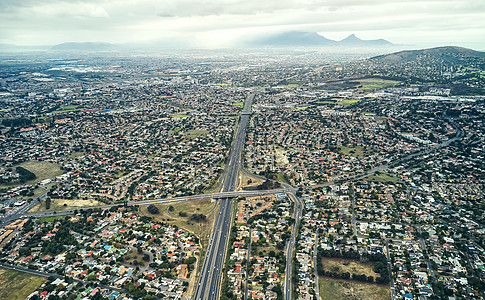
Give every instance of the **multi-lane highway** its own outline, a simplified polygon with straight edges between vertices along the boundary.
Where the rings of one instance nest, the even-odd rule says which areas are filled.
[[[295,221],[291,234],[290,240],[287,244],[286,251],[286,262],[285,279],[284,290],[285,300],[290,300],[292,297],[292,266],[293,250],[295,246],[296,240],[297,231],[303,211],[303,204],[300,198],[296,196],[295,190],[294,189],[289,193],[290,197],[295,204],[294,209],[294,213],[293,217]]]
[[[222,198],[221,203],[220,210],[215,223],[209,243],[199,280],[195,293],[195,299],[218,299],[222,276],[222,272],[227,245],[227,241],[231,224],[232,198]],[[239,124],[237,130],[232,146],[226,171],[222,180],[223,184],[222,192],[231,192],[235,190],[238,176],[238,172],[241,164],[242,151],[244,147],[246,129],[251,111],[251,108],[255,93],[250,93],[247,98],[239,120]]]

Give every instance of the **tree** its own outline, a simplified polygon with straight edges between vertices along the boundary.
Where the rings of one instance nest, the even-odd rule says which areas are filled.
[[[159,208],[156,206],[152,204],[150,205],[149,205],[147,209],[149,213],[154,214],[159,214]]]
[[[52,198],[48,197],[47,196],[46,201],[45,203],[47,211],[49,208],[50,210],[51,204],[51,199]]]

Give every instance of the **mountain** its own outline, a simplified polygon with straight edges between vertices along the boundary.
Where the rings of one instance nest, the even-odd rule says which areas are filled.
[[[446,46],[444,47],[439,47],[417,50],[407,50],[384,55],[382,55],[370,58],[369,60],[383,63],[392,64],[404,63],[418,61],[428,61],[433,60],[441,63],[455,65],[466,63],[473,61],[485,59],[485,52],[481,52],[466,48],[453,46]]]
[[[256,40],[253,44],[259,46],[322,46],[333,45],[337,42],[324,37],[314,32],[287,32],[273,35]]]
[[[59,51],[107,51],[118,50],[118,46],[114,44],[98,42],[84,42],[80,43],[72,42],[66,42],[68,43],[64,43],[53,46],[50,50]]]
[[[389,46],[393,44],[388,41],[383,39],[371,40],[363,40],[355,36],[355,34],[351,34],[346,38],[340,41],[338,45],[351,46]]]
[[[353,34],[346,38],[340,41],[331,40],[315,32],[300,32],[292,31],[263,37],[255,40],[249,41],[250,46],[277,47],[316,47],[329,46],[352,47],[371,47],[390,46],[393,44],[383,39],[373,40],[363,40],[357,37]]]

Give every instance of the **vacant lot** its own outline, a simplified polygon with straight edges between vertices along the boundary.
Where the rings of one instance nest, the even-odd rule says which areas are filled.
[[[49,162],[34,161],[30,161],[22,164],[20,166],[26,169],[35,174],[37,178],[32,183],[36,183],[46,179],[50,179],[55,177],[61,175],[63,172],[57,164],[47,163]]]
[[[210,132],[207,130],[190,130],[185,133],[185,140],[190,140],[200,136],[205,136]]]
[[[67,199],[51,199],[51,206],[49,210],[46,209],[46,205],[45,200],[42,201],[38,204],[33,207],[29,212],[36,212],[55,211],[64,210],[79,209],[87,207],[99,206],[99,205],[103,204],[93,199],[86,200],[76,199],[71,200]]]
[[[234,103],[231,105],[236,106],[237,106],[241,108],[243,108],[244,105],[243,102],[237,102],[239,103]]]
[[[383,173],[379,174],[376,174],[368,176],[363,179],[364,181],[377,182],[388,182],[397,183],[399,180],[396,178]]]
[[[76,158],[84,156],[87,153],[83,152],[75,152],[71,153],[67,156],[72,159],[76,159]]]
[[[287,152],[284,148],[280,147],[277,147],[275,151],[275,156],[276,162],[277,164],[285,166],[289,164],[289,161],[287,156]]]
[[[123,257],[123,263],[126,264],[137,267],[143,267],[149,263],[149,261],[147,261],[143,260],[145,253],[139,253],[136,249],[132,249],[126,253]]]
[[[214,207],[215,206],[215,202],[210,199],[201,199],[203,200],[198,200],[185,202],[178,204],[172,206],[173,208],[170,213],[175,216],[179,216],[179,213],[184,213],[188,215],[186,216],[189,216],[193,214],[206,214],[211,211]]]
[[[324,277],[319,277],[319,289],[321,300],[388,300],[391,298],[390,289],[387,285],[381,285],[358,282]]]
[[[347,272],[351,274],[371,276],[375,278],[380,277],[380,275],[374,272],[373,269],[374,264],[370,262],[365,263],[353,260],[344,259],[322,258],[322,264],[324,269],[328,271],[334,272],[340,274]]]
[[[151,214],[147,211],[147,206],[140,207],[139,211],[139,215],[152,217],[156,221],[163,222],[183,228],[196,235],[200,240],[204,253],[207,245],[214,221],[218,213],[218,208],[212,209],[215,203],[207,203],[211,200],[201,200],[192,201],[171,205],[167,204],[161,205],[156,205],[159,209],[160,213],[155,215]],[[205,222],[196,222],[190,221],[188,217],[185,218],[177,217],[180,211],[186,212],[188,216],[194,213],[208,213],[207,218]],[[174,217],[168,214],[167,210],[170,206],[174,207],[171,213]],[[201,210],[197,210],[198,207]]]
[[[373,153],[372,149],[361,147],[360,146],[356,147],[350,147],[340,146],[339,149],[339,153],[350,156],[361,158],[365,157]]]
[[[46,278],[12,270],[0,268],[0,299],[11,300],[16,300],[25,299],[43,283],[46,279]]]
[[[261,185],[264,181],[260,179],[250,176],[243,172],[239,172],[238,187],[237,189],[238,191],[243,190],[244,187],[255,187]]]

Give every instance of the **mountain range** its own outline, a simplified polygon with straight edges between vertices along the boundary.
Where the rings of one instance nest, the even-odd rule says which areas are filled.
[[[363,40],[359,38],[354,34],[349,35],[347,38],[339,41],[329,39],[315,32],[305,32],[291,31],[293,32],[288,32],[271,35],[249,41],[248,44],[251,46],[274,47],[323,47],[327,46],[350,47],[373,47],[392,46],[392,43],[384,39],[368,40]]]

